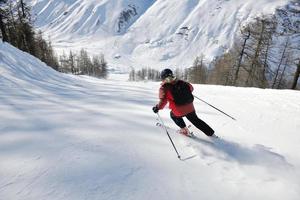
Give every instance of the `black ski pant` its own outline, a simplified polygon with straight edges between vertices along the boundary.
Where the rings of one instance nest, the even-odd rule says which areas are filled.
[[[196,127],[203,132],[208,136],[212,136],[214,133],[214,131],[210,126],[200,119],[198,117],[195,112],[188,113],[188,114],[182,117],[178,117],[173,114],[171,110],[171,112],[170,115],[172,119],[176,124],[177,125],[181,128],[187,127],[183,119],[183,117],[185,117]]]

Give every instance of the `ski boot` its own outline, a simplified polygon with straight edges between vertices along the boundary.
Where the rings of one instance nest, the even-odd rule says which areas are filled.
[[[190,131],[189,130],[187,127],[183,127],[185,128],[181,128],[179,131],[179,133],[185,135],[185,136],[189,136]]]

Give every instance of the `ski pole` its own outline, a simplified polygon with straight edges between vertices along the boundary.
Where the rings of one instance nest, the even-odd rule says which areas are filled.
[[[181,158],[175,146],[175,145],[172,140],[165,125],[164,124],[163,120],[162,119],[159,114],[160,113],[157,113],[158,117],[162,124],[167,134],[169,139],[171,142],[174,149],[176,153],[178,158],[181,160]]]
[[[205,101],[194,95],[193,94],[194,97],[203,102],[215,109],[227,116],[234,120],[237,120],[235,118],[231,116],[219,109]]]

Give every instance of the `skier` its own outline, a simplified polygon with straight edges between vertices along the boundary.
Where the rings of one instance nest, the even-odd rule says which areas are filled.
[[[159,90],[159,103],[152,108],[154,113],[158,113],[159,110],[163,109],[169,101],[169,107],[171,110],[170,114],[171,118],[175,123],[175,124],[181,128],[179,133],[189,136],[189,131],[183,119],[185,117],[196,127],[203,132],[208,136],[213,137],[218,137],[214,134],[214,130],[210,126],[197,117],[193,103],[194,98],[192,94],[193,87],[190,83],[177,79],[173,74],[172,70],[168,69],[164,69],[161,73],[161,77],[162,81],[161,86]]]

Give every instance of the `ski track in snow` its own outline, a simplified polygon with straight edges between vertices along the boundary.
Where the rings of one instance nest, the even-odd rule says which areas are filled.
[[[256,165],[266,167],[270,167],[273,165],[277,165],[281,169],[291,169],[294,167],[289,163],[288,163],[285,157],[275,152],[270,148],[260,144],[253,145],[253,147],[249,147],[221,138],[212,138],[206,137],[204,133],[194,133],[196,137],[190,138],[182,136],[185,140],[185,145],[194,149],[198,153],[182,160],[187,160],[197,155],[198,156],[205,160],[207,158],[216,158],[221,159],[228,162],[236,162],[242,165]],[[176,135],[178,134],[176,130],[168,127],[168,131]],[[201,148],[198,147],[201,146]]]
[[[221,140],[212,140],[192,127],[197,139],[186,138],[175,133],[176,127],[170,119],[168,109],[160,111],[162,118],[170,128],[170,134],[184,161],[178,159],[164,130],[155,126],[156,116],[150,108],[157,103],[159,83],[145,82],[126,82],[127,75],[112,75],[107,81],[84,76],[80,77],[57,73],[27,54],[21,52],[6,44],[0,44],[0,200],[30,200],[40,199],[47,200],[68,199],[72,200],[93,199],[243,199],[281,199],[296,200],[300,194],[299,181],[300,175],[299,138],[300,94],[296,91],[284,90],[280,91],[203,85],[195,85],[195,94],[236,117],[236,122],[200,102],[195,100],[198,115],[215,129]]]

